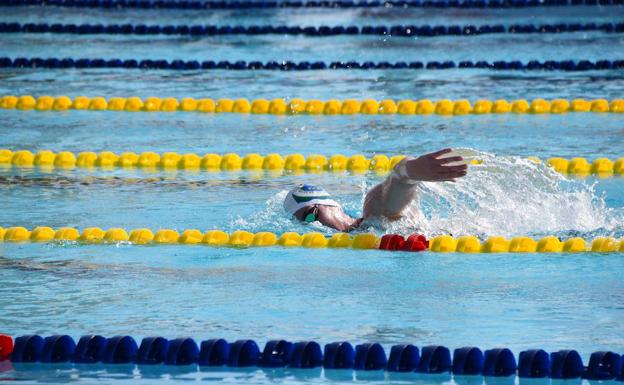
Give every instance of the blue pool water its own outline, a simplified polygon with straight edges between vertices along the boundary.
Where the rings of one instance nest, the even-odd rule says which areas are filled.
[[[186,246],[0,244],[0,332],[12,335],[67,333],[76,338],[85,334],[151,336],[237,339],[250,337],[262,344],[270,339],[362,342],[436,344],[449,346],[510,347],[515,353],[528,348],[577,348],[586,362],[592,351],[611,350],[624,354],[622,254],[506,254],[476,255],[270,248],[233,249]],[[617,114],[438,116],[271,116],[181,113],[47,112],[0,110],[0,148],[62,151],[146,151],[335,154],[418,154],[449,146],[486,160],[483,166],[472,166],[468,176],[454,184],[425,184],[420,193],[421,218],[366,228],[379,234],[388,232],[490,236],[624,236],[624,179],[569,179],[523,159],[530,155],[597,158],[624,156],[624,120]],[[53,171],[0,168],[0,226],[49,226],[199,229],[266,231],[333,231],[291,221],[280,207],[285,191],[296,182],[323,184],[354,215],[360,214],[363,195],[383,177],[368,175],[158,172],[138,170],[85,170]],[[495,72],[483,70],[411,71],[315,71],[299,73],[236,71],[42,70],[0,70],[0,94],[191,97],[413,99],[622,98],[624,75],[621,71],[571,72]],[[619,59],[624,35],[593,32],[544,35],[502,35],[434,38],[257,36],[191,37],[24,34],[0,34],[1,56],[148,58],[214,60],[374,60],[510,60]],[[349,25],[621,22],[624,8],[612,7],[485,10],[472,9],[356,10],[187,11],[1,8],[0,22],[291,25]],[[163,368],[30,366],[12,368],[0,362],[0,379],[13,378],[29,382],[155,382],[159,380],[216,380],[259,383],[354,382],[482,383],[483,379],[312,371]]]

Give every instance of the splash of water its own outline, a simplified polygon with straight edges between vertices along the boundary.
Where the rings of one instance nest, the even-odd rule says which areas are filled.
[[[594,183],[567,178],[543,164],[537,164],[527,159],[516,157],[501,157],[468,149],[455,151],[469,159],[476,158],[483,160],[483,164],[470,166],[468,175],[454,183],[421,183],[419,187],[419,198],[408,209],[409,214],[399,221],[375,220],[366,221],[360,231],[407,234],[418,232],[431,236],[442,234],[465,235],[476,235],[482,238],[493,235],[499,235],[508,237],[522,235],[536,236],[555,235],[562,237],[579,236],[593,237],[599,235],[622,236],[624,232],[624,210],[608,208],[603,198],[597,195]],[[267,200],[266,207],[251,219],[239,218],[230,224],[232,228],[246,228],[252,231],[295,231],[302,232],[319,231],[329,234],[334,231],[317,223],[303,224],[288,217],[281,204],[288,190],[282,190]],[[355,215],[361,214],[361,209],[365,194],[380,179],[368,179],[356,184],[344,182],[333,182],[328,190],[342,195],[339,200],[343,202],[346,211]]]
[[[482,159],[483,164],[471,166],[468,175],[454,183],[422,183],[420,187],[420,204],[415,208],[421,215],[406,219],[401,223],[390,224],[389,230],[397,230],[402,227],[418,228],[428,235],[448,234],[459,235],[477,235],[483,237],[490,235],[510,236],[555,234],[563,237],[587,234],[613,235],[622,231],[622,212],[607,207],[604,199],[596,194],[595,185],[585,181],[569,179],[543,164],[539,164],[527,159],[516,157],[499,157],[491,154],[466,149],[458,151],[464,156]]]

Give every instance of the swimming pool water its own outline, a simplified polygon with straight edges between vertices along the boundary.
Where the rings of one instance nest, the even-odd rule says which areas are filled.
[[[68,333],[75,338],[88,334],[209,338],[252,338],[262,344],[270,339],[362,342],[436,344],[449,346],[510,347],[514,353],[531,348],[577,348],[586,362],[591,352],[604,349],[624,353],[622,254],[491,254],[476,255],[270,248],[233,249],[186,246],[77,245],[0,243],[0,332],[15,335]],[[569,179],[520,158],[532,155],[615,159],[624,155],[624,121],[619,114],[420,116],[287,116],[183,113],[29,112],[0,109],[0,148],[62,151],[147,151],[267,153],[418,154],[451,145],[487,159],[484,166],[472,166],[468,177],[454,184],[425,185],[421,192],[422,220],[367,228],[380,234],[388,232],[490,236],[624,236],[623,179]],[[332,231],[291,221],[280,208],[284,192],[296,182],[323,184],[354,215],[360,214],[364,192],[383,179],[373,174],[364,175],[173,172],[134,170],[86,170],[54,171],[0,168],[0,225],[148,228],[248,230],[253,231]],[[1,69],[0,94],[240,98],[413,99],[621,98],[624,81],[622,71],[572,72],[495,72],[484,70],[404,71],[315,71],[294,73],[253,71],[27,70]],[[24,34],[0,34],[1,56],[78,57],[222,60],[353,60],[362,61],[618,59],[623,35],[592,32],[545,35],[504,35],[424,38],[263,36],[191,37]],[[349,25],[621,22],[623,6],[532,9],[486,10],[471,9],[361,10],[182,11],[65,9],[28,7],[2,8],[0,22],[261,25]],[[493,379],[310,371],[164,368],[25,366],[4,370],[0,362],[0,377],[33,382],[137,382],[211,380],[261,383],[352,382],[400,383],[505,382]]]

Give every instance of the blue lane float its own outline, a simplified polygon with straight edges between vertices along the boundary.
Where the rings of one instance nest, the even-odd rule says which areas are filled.
[[[387,365],[387,370],[391,372],[412,372],[417,370],[420,359],[419,351],[417,347],[411,344],[404,344],[402,345],[396,345],[391,348],[390,356]]]
[[[450,350],[443,346],[426,346],[421,349],[411,344],[392,345],[388,359],[384,348],[378,343],[364,343],[355,346],[346,341],[329,343],[322,348],[317,342],[309,341],[292,342],[284,340],[272,340],[267,342],[261,352],[256,341],[243,339],[230,343],[223,339],[213,339],[202,341],[199,345],[191,338],[179,338],[170,340],[162,337],[145,337],[138,346],[131,336],[117,336],[110,338],[97,335],[82,336],[77,343],[68,335],[55,335],[44,338],[38,335],[26,335],[15,338],[9,360],[14,363],[50,363],[163,365],[180,366],[184,365],[276,368],[317,368],[347,370],[429,373],[471,376],[538,378],[608,380],[624,380],[624,360],[621,354],[609,351],[601,351],[593,353],[586,368],[577,350],[562,350],[550,353],[540,349],[522,351],[519,355],[517,365],[515,355],[507,348],[484,350],[472,346],[455,349],[451,357]]]
[[[284,367],[289,364],[293,353],[293,345],[291,342],[284,340],[273,340],[268,342],[265,346],[261,356],[260,361],[258,366],[262,367],[271,368]]]
[[[516,373],[517,369],[517,364],[513,354],[508,348],[498,348],[496,349],[486,350],[484,354],[483,371],[483,376],[503,377],[507,377]]]
[[[106,364],[126,364],[135,362],[138,350],[138,346],[133,338],[128,336],[116,336],[107,340],[101,361]]]
[[[323,365],[325,369],[350,369],[354,368],[355,358],[355,351],[349,342],[336,342],[325,345]]]
[[[72,361],[76,363],[80,363],[89,364],[101,362],[106,348],[107,340],[105,337],[97,335],[88,335],[80,338],[75,351]]]
[[[354,369],[359,370],[379,370],[386,369],[387,365],[387,360],[385,352],[382,346],[377,343],[364,343],[356,346],[355,353]]]
[[[551,371],[551,365],[550,356],[546,351],[539,349],[534,349],[521,352],[519,356],[518,369],[518,376],[522,378],[545,378],[550,377]]]
[[[284,1],[264,0],[215,1],[181,0],[176,1],[164,0],[0,0],[0,6],[45,6],[91,8],[101,8],[166,9],[200,10],[205,9],[249,9],[256,8],[260,9],[289,8],[391,8],[510,8],[543,7],[586,6],[597,6],[620,5],[624,4],[624,0],[387,0],[383,1],[375,0],[309,0],[305,1],[291,0]]]
[[[423,347],[418,367],[416,371],[422,373],[438,374],[452,371],[451,370],[452,366],[450,351],[447,347],[431,345]]]
[[[152,365],[161,364],[165,362],[169,348],[169,341],[162,337],[149,337],[143,339],[137,353],[136,363],[140,365]]]
[[[621,355],[607,351],[602,351],[598,352],[594,352],[591,356],[585,375],[586,378],[592,380],[610,380],[615,379],[624,380],[623,376],[624,374],[624,363]]]
[[[179,338],[171,341],[169,345],[164,363],[167,365],[188,365],[197,364],[199,357],[199,349],[195,341],[190,338]]]
[[[43,348],[44,339],[40,336],[36,335],[26,335],[15,338],[14,347],[11,357],[11,362],[22,363],[28,363],[41,361],[41,355]]]
[[[230,354],[230,345],[225,339],[211,339],[206,341],[201,342],[200,354],[198,364],[201,366],[225,366],[228,362],[228,358]]]
[[[67,335],[55,335],[44,338],[43,347],[41,354],[41,362],[46,363],[51,363],[68,362],[75,355],[76,345],[73,339]]]
[[[238,340],[230,345],[230,351],[228,357],[227,366],[236,367],[245,367],[256,366],[260,357],[260,354],[258,346],[254,340]]]
[[[574,379],[579,378],[582,376],[584,369],[581,357],[577,351],[573,350],[560,350],[560,351],[551,353],[551,378],[558,379]]]
[[[94,24],[0,23],[0,33],[43,33],[88,35],[93,34],[128,35],[171,35],[194,36],[259,35],[299,35],[317,37],[345,35],[353,36],[358,35],[395,36],[408,37],[412,36],[425,37],[448,36],[473,36],[491,34],[548,34],[578,32],[585,32],[624,33],[624,23],[597,23],[544,24],[540,25],[530,24],[516,24],[505,26],[501,24],[491,25],[419,25],[369,26],[318,26],[303,26],[265,25],[261,26],[197,25],[150,25],[112,24],[108,25]]]
[[[320,345],[313,341],[302,341],[294,344],[291,359],[288,365],[289,368],[309,368],[307,369],[316,368],[322,366],[323,360],[323,354]]]
[[[313,62],[271,61],[265,62],[253,61],[249,62],[243,61],[225,61],[171,60],[101,59],[45,58],[16,58],[0,57],[0,68],[32,69],[43,68],[47,69],[88,68],[98,69],[105,68],[153,70],[250,70],[293,71],[326,70],[433,70],[456,69],[479,69],[517,71],[576,71],[617,70],[624,69],[624,60],[602,60],[594,61],[584,60],[542,61],[532,60],[525,63],[518,61],[463,61],[457,62],[453,61],[407,62],[357,62],[353,61],[345,62]]]
[[[463,348],[455,349],[453,354],[452,367],[452,373],[455,375],[478,375],[483,373],[483,353],[478,347],[464,347]]]

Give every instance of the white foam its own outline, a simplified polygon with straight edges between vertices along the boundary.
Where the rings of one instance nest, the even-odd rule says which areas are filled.
[[[423,183],[421,187],[421,201],[420,208],[425,216],[416,225],[429,235],[448,233],[456,235],[500,235],[504,236],[583,233],[600,229],[607,232],[614,232],[622,227],[621,215],[606,205],[603,198],[596,195],[593,184],[585,181],[569,179],[543,164],[537,164],[527,159],[516,157],[500,157],[485,153],[476,153],[476,157],[483,160],[483,164],[470,166],[468,175],[454,183]],[[471,150],[462,150],[469,155]]]

